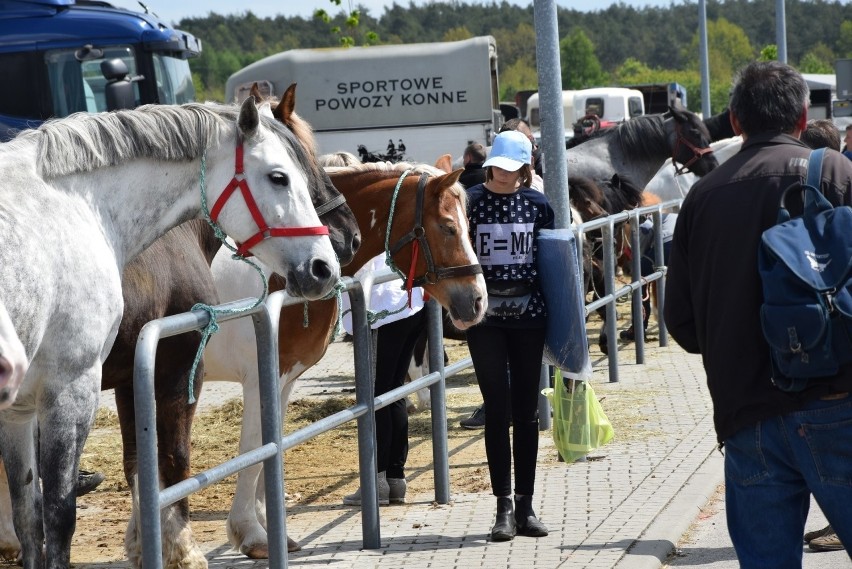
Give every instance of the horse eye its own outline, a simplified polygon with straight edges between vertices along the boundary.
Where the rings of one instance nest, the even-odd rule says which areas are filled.
[[[289,186],[290,182],[289,177],[286,173],[280,172],[273,172],[268,176],[272,184],[285,187]]]
[[[445,235],[454,236],[457,234],[457,228],[455,223],[442,223],[440,226],[441,230]]]

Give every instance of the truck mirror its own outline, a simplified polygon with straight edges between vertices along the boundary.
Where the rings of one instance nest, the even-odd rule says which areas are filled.
[[[111,111],[121,109],[131,109],[135,107],[136,103],[132,80],[129,76],[129,72],[126,63],[119,58],[101,61],[101,72],[107,80],[105,87],[105,95],[107,110]]]

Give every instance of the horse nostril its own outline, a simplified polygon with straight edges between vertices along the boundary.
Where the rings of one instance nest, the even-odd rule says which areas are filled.
[[[479,314],[483,312],[484,311],[483,306],[483,299],[480,295],[476,300],[474,304],[475,310],[474,314]]]
[[[315,259],[311,264],[311,273],[316,279],[324,281],[330,279],[333,273],[330,266],[326,261],[319,259]]]
[[[360,248],[361,244],[361,237],[359,233],[357,233],[353,235],[352,242],[352,248],[353,252],[357,251]]]

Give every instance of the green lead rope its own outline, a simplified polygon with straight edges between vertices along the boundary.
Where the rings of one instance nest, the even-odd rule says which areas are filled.
[[[209,314],[209,322],[202,332],[202,338],[194,359],[189,378],[188,389],[188,400],[189,404],[195,403],[194,386],[197,369],[207,343],[212,335],[219,331],[218,316],[223,315],[237,314],[253,310],[268,297],[268,281],[262,270],[257,264],[238,254],[236,249],[227,242],[226,236],[218,224],[211,219],[207,201],[206,188],[206,152],[202,155],[201,162],[200,187],[202,208],[206,221],[213,229],[216,236],[232,253],[232,259],[242,261],[253,267],[261,277],[263,288],[262,293],[250,307],[239,309],[221,309],[202,303],[195,304],[191,310],[203,310]]]

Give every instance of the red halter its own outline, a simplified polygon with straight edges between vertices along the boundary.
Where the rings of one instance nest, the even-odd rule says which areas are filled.
[[[242,244],[238,244],[237,254],[245,257],[251,256],[250,249],[264,240],[274,237],[286,237],[324,235],[329,235],[328,226],[302,227],[280,227],[270,228],[265,221],[251,193],[244,175],[243,156],[243,142],[240,136],[236,148],[235,163],[235,175],[215,203],[210,213],[211,221],[216,222],[219,214],[228,200],[238,187],[241,192],[244,200],[259,230]]]

